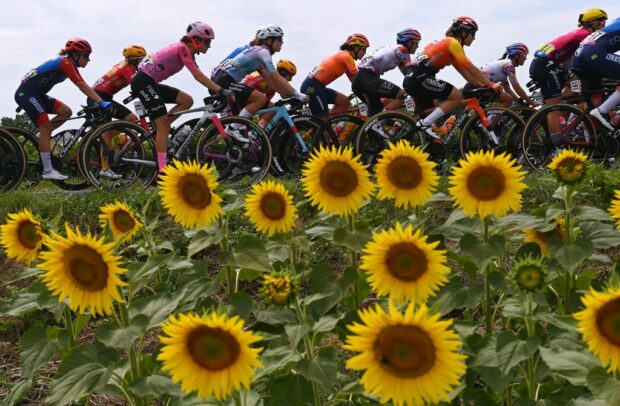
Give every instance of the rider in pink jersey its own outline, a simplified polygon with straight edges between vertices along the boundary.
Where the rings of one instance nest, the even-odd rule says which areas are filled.
[[[168,139],[171,123],[179,116],[173,117],[169,115],[165,103],[177,103],[169,112],[169,114],[188,109],[193,105],[193,100],[190,95],[175,88],[160,83],[186,66],[196,80],[212,91],[232,98],[232,92],[219,86],[202,73],[195,61],[194,55],[200,53],[206,53],[209,48],[214,37],[214,31],[208,24],[201,22],[194,22],[187,27],[186,33],[179,42],[171,45],[145,58],[138,67],[138,71],[132,80],[131,87],[133,93],[137,94],[157,128],[156,139],[157,160],[160,173],[165,168]]]

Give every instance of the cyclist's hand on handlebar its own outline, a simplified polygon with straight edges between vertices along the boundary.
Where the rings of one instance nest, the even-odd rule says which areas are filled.
[[[502,91],[503,89],[503,87],[501,83],[491,83],[487,86],[496,92],[498,93]]]
[[[224,88],[220,88],[218,91],[218,94],[224,97],[231,102],[234,102],[235,100],[235,96],[233,92],[229,89]]]
[[[305,94],[303,94],[298,92],[294,92],[292,95],[294,98],[304,103],[306,103],[309,101],[309,97]]]
[[[107,110],[112,109],[113,104],[111,102],[107,101],[101,101],[98,103],[98,107],[104,110]]]

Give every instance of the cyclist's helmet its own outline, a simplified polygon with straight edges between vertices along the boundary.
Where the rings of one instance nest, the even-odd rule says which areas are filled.
[[[285,59],[280,59],[277,63],[277,69],[281,69],[289,73],[293,76],[297,73],[297,69],[295,65],[292,61]]]
[[[515,43],[508,45],[506,48],[506,54],[509,56],[523,55],[527,55],[529,53],[529,49],[528,48],[525,44],[521,43]]]
[[[276,25],[268,24],[258,29],[256,33],[256,37],[261,40],[265,40],[269,38],[274,38],[283,37],[284,34],[282,28]]]
[[[195,37],[199,38],[203,40],[211,40],[215,38],[214,31],[211,26],[203,22],[193,22],[187,26],[186,31],[186,35],[189,37]]]
[[[413,28],[407,28],[397,33],[396,40],[397,44],[404,44],[410,41],[419,41],[421,40],[421,36],[418,30],[417,30]]]
[[[478,30],[478,26],[475,20],[470,17],[464,16],[454,18],[451,28],[452,31],[459,32],[463,31],[470,32],[475,32]]]
[[[345,44],[353,46],[361,46],[367,48],[369,47],[369,41],[365,35],[359,33],[355,33],[348,36],[345,42]]]
[[[578,22],[580,23],[595,22],[593,21],[608,20],[608,15],[604,10],[600,9],[592,8],[594,9],[589,9],[579,15]]]
[[[136,45],[131,45],[124,48],[122,53],[123,57],[128,58],[142,58],[146,56],[147,54],[146,50],[142,46]]]
[[[68,40],[65,46],[64,51],[67,53],[75,52],[86,53],[91,53],[92,51],[91,45],[84,38],[75,37]]]

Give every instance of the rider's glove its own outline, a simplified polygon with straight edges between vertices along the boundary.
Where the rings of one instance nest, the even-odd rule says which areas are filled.
[[[492,89],[496,92],[498,92],[498,93],[502,91],[503,87],[501,83],[497,83],[489,82],[489,84],[487,86]]]
[[[112,106],[112,102],[106,101],[102,101],[98,103],[98,107],[104,110],[110,109]]]
[[[304,103],[306,103],[309,101],[309,97],[306,95],[296,91],[292,94],[292,98],[293,97],[300,101]]]
[[[229,98],[233,95],[233,92],[231,90],[224,88],[220,88],[218,92],[218,94],[224,97]]]

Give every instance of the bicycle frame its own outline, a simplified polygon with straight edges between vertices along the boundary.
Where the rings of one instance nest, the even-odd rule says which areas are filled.
[[[285,106],[276,106],[271,108],[263,109],[257,112],[257,115],[261,115],[272,112],[276,112],[274,116],[266,127],[264,128],[265,132],[269,134],[279,123],[280,121],[284,120],[288,124],[296,138],[301,148],[303,153],[308,153],[308,148],[306,144],[303,140],[300,134],[288,112]]]
[[[467,99],[463,102],[465,106],[465,110],[457,116],[452,128],[444,138],[442,138],[442,142],[446,144],[451,140],[456,137],[456,132],[462,128],[462,126],[467,119],[472,116],[472,112],[480,117],[483,127],[487,128],[491,124],[486,114],[480,105],[477,99],[471,98]]]

